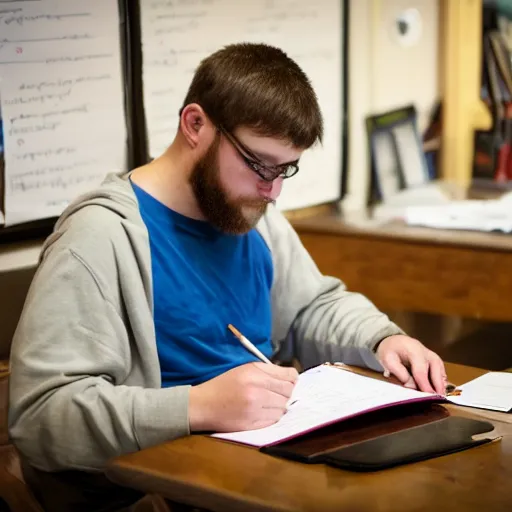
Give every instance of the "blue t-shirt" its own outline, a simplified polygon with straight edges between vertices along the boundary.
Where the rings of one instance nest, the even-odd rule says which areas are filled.
[[[240,365],[257,360],[233,335],[226,326],[231,323],[236,327],[267,356],[271,357],[271,304],[270,297],[273,274],[271,254],[260,234],[255,229],[243,235],[229,235],[221,233],[208,223],[189,218],[171,210],[132,182],[139,205],[140,212],[149,234],[152,266],[155,328],[158,354],[161,368],[163,387],[201,383]]]

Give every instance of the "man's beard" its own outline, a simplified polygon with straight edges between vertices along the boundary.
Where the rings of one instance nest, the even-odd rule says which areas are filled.
[[[220,180],[218,164],[218,149],[221,135],[217,135],[204,157],[196,165],[191,174],[190,182],[200,208],[207,221],[220,231],[229,234],[244,234],[251,230],[265,213],[269,200],[263,199],[230,199]]]

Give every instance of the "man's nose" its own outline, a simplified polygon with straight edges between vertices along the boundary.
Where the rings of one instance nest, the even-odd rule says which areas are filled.
[[[264,197],[275,201],[281,193],[283,178],[280,177],[270,182],[264,180],[260,180],[258,187],[260,194]]]

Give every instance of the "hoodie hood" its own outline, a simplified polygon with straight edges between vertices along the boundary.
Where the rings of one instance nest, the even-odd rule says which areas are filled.
[[[47,250],[58,240],[65,230],[65,228],[72,216],[89,206],[100,206],[109,210],[120,217],[123,221],[132,222],[140,225],[142,222],[138,208],[138,204],[129,179],[131,172],[123,172],[119,173],[109,173],[100,186],[79,196],[68,205],[59,218],[56,223],[53,232],[45,241],[42,248],[40,256],[40,260],[43,258]]]

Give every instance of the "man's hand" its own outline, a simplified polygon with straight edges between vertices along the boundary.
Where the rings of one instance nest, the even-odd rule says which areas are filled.
[[[447,382],[446,373],[443,362],[437,354],[427,348],[419,341],[410,337],[402,335],[394,335],[386,338],[379,343],[377,350],[377,356],[384,369],[395,376],[407,387],[433,393],[444,395]]]
[[[284,367],[261,363],[250,363],[235,368],[213,379],[191,388],[189,400],[189,422],[191,431],[209,431],[224,432],[248,430],[260,428],[273,424],[279,420],[286,411],[286,404],[290,397],[298,376],[297,371],[293,368]]]

